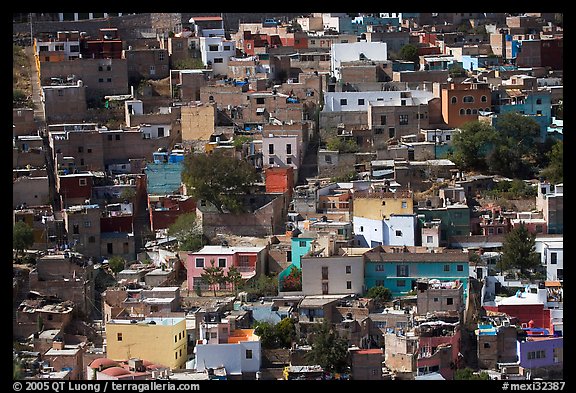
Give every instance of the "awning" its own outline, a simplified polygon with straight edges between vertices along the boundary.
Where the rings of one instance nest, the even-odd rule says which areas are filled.
[[[562,286],[560,282],[558,281],[545,281],[545,287],[560,287]]]

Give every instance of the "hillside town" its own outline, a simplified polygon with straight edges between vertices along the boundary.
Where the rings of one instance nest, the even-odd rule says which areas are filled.
[[[523,380],[563,380],[563,13],[339,13],[275,14],[215,13],[13,13],[13,380],[21,380]]]

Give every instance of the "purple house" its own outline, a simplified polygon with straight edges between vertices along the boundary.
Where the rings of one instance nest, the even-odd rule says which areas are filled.
[[[563,337],[529,337],[524,341],[518,341],[518,352],[520,360],[520,366],[527,369],[532,369],[544,367],[562,367],[563,363]]]

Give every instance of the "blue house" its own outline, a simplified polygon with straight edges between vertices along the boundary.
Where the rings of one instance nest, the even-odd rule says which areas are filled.
[[[500,104],[494,106],[494,110],[497,114],[501,114],[511,112],[516,112],[532,118],[540,125],[540,135],[542,143],[547,138],[548,132],[548,128],[552,122],[552,109],[551,96],[550,92],[544,91],[533,91],[531,92],[517,92],[511,97],[500,97]],[[493,126],[497,129],[498,115],[493,120]]]
[[[364,254],[365,262],[365,277],[364,281],[366,289],[378,286],[383,286],[391,290],[393,296],[400,296],[405,295],[415,287],[417,279],[437,279],[441,281],[460,281],[463,285],[465,298],[469,274],[469,266],[467,254],[458,251],[454,252],[433,253],[425,252],[408,252],[406,248],[399,247],[397,252],[386,252],[381,248],[376,248]]]
[[[305,255],[311,250],[313,239],[314,241],[315,237],[302,234],[298,237],[293,237],[291,240],[291,254],[292,262],[289,266],[279,273],[278,277],[279,287],[279,291],[287,291],[284,284],[285,279],[289,276],[293,268],[297,268],[301,272],[302,269],[301,264],[301,257]]]
[[[477,70],[480,68],[490,68],[499,65],[499,58],[494,56],[480,55],[462,55],[462,66],[465,70],[472,71]]]
[[[181,184],[181,175],[183,168],[184,154],[180,151],[166,152],[161,151],[153,153],[153,162],[147,164],[145,170],[148,194],[153,195],[168,195],[179,191]]]

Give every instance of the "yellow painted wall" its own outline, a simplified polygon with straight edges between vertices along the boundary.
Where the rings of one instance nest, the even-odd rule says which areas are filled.
[[[381,220],[384,218],[388,218],[392,214],[413,214],[413,200],[411,197],[403,198],[367,198],[355,197],[353,205],[353,215],[359,217]],[[406,207],[402,209],[402,202],[406,202]]]
[[[187,359],[187,346],[186,323],[184,318],[172,318],[178,322],[172,325],[161,325],[159,317],[155,326],[140,321],[136,324],[124,323],[118,323],[113,320],[106,324],[107,357],[114,360],[126,360],[135,357],[151,361],[156,364],[167,366],[172,369],[185,368],[185,363]],[[122,341],[117,340],[120,332],[122,336]]]
[[[216,110],[214,106],[210,105],[203,105],[201,106],[185,106],[181,107],[181,120],[182,140],[184,141],[209,140],[215,129]]]

